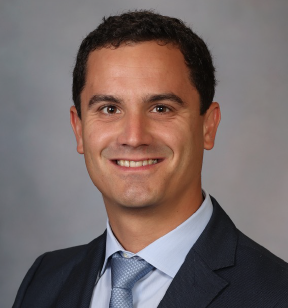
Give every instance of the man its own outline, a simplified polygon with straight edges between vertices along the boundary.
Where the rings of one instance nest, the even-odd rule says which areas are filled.
[[[104,19],[101,25],[84,39],[79,50],[73,76],[73,98],[75,106],[71,107],[71,124],[77,140],[77,151],[84,155],[87,168],[92,181],[102,193],[108,216],[107,231],[89,244],[47,253],[37,259],[27,274],[20,288],[13,307],[29,308],[62,307],[114,307],[197,307],[288,307],[288,265],[241,233],[217,203],[201,186],[201,172],[204,149],[209,150],[213,148],[220,117],[219,103],[213,102],[215,83],[214,68],[210,54],[204,42],[179,20],[159,15],[149,11],[136,11]]]

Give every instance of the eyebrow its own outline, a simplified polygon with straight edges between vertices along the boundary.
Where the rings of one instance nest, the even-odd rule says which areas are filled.
[[[102,102],[118,103],[119,104],[121,103],[121,99],[118,98],[112,95],[104,95],[98,94],[100,95],[95,94],[97,95],[92,96],[88,104],[88,108],[91,108],[94,104]]]
[[[149,95],[143,100],[146,102],[158,102],[167,100],[165,101],[171,101],[183,106],[184,105],[185,105],[184,101],[178,96],[172,93],[166,93],[162,94]]]

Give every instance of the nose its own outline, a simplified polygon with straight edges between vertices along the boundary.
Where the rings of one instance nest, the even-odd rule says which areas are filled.
[[[118,136],[118,142],[119,144],[136,148],[137,147],[151,144],[152,140],[152,137],[149,126],[149,120],[141,113],[131,113],[125,115],[122,120],[120,132]]]

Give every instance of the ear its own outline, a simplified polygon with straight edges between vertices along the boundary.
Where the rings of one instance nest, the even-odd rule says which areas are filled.
[[[74,105],[70,109],[70,123],[74,132],[76,138],[77,146],[77,150],[79,154],[84,154],[83,146],[82,129],[82,122],[80,118],[79,119],[77,111]]]
[[[204,116],[203,127],[204,147],[205,148],[203,149],[210,150],[214,147],[214,145],[217,129],[221,119],[221,115],[219,103],[213,102],[212,103],[206,112]]]

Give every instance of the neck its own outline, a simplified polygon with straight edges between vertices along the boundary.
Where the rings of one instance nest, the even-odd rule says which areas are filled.
[[[139,208],[133,208],[110,204],[104,199],[111,228],[115,236],[124,249],[133,253],[137,253],[156,240],[174,229],[190,217],[201,205],[203,201],[202,191],[201,188],[186,200],[186,198],[176,201],[172,201],[167,204],[152,205]]]

